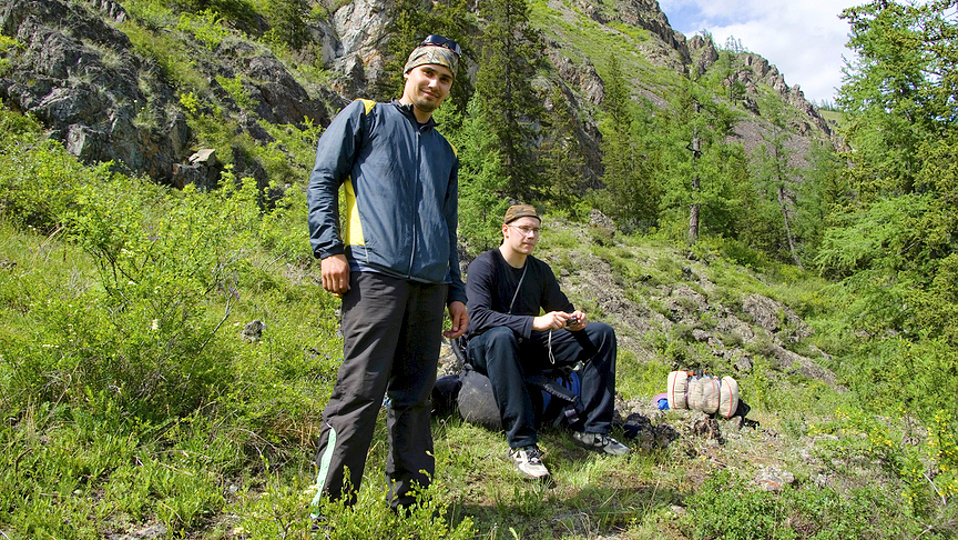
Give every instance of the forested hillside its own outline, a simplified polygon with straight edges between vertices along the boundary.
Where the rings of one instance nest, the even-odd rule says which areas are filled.
[[[304,187],[318,137],[337,111],[354,97],[397,98],[405,54],[427,33],[445,34],[463,45],[463,68],[437,120],[460,156],[460,251],[464,262],[497,243],[500,215],[511,201],[534,203],[546,216],[540,249],[577,306],[613,326],[620,338],[616,435],[633,449],[627,458],[588,456],[555,429],[543,436],[554,485],[525,483],[510,469],[503,436],[444,414],[435,417],[437,477],[418,510],[404,520],[389,512],[380,487],[387,437],[380,421],[356,511],[327,504],[330,538],[949,538],[958,534],[958,330],[957,168],[958,23],[952,2],[932,1],[918,7],[882,1],[844,11],[855,56],[830,123],[758,53],[723,48],[706,35],[681,36],[654,1],[396,0],[7,0],[0,8],[0,338],[0,535],[6,538],[309,538],[316,435],[342,352],[337,299],[322,291],[307,239]],[[651,401],[674,368],[736,376],[757,425],[656,408]]]

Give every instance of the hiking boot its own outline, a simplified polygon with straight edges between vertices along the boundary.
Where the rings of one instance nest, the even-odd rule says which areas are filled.
[[[524,447],[510,450],[510,457],[514,463],[518,471],[528,477],[537,480],[549,477],[550,473],[541,460],[542,453],[536,445],[532,445]]]
[[[584,448],[594,451],[611,455],[624,455],[630,452],[629,448],[614,439],[608,435],[604,434],[573,431],[572,436],[573,441],[578,445]]]

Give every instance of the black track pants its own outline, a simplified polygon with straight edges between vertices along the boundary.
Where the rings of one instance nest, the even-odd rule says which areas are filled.
[[[496,327],[470,339],[468,345],[469,358],[474,368],[489,378],[510,447],[515,449],[537,443],[535,411],[523,376],[542,372],[556,366],[570,366],[582,360],[580,375],[582,388],[581,401],[585,410],[583,431],[606,434],[610,433],[614,407],[617,343],[613,328],[604,323],[590,321],[584,330],[573,332],[559,330],[553,331],[550,344],[549,333],[533,331],[530,340],[519,340],[510,328]],[[551,349],[552,359],[548,356]]]
[[[323,495],[353,503],[361,485],[368,451],[373,437],[376,419],[386,393],[390,399],[387,420],[390,447],[386,467],[390,504],[394,507],[407,506],[415,501],[410,491],[416,483],[423,487],[428,485],[435,469],[430,420],[431,406],[430,395],[435,382],[447,289],[446,285],[423,284],[369,272],[353,272],[350,279],[351,289],[344,295],[341,326],[344,338],[344,357],[332,394],[323,414],[324,424],[321,432],[317,457],[319,491],[315,503]]]

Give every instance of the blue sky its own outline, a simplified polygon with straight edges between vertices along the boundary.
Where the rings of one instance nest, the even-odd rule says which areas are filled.
[[[816,103],[835,100],[836,88],[841,86],[844,58],[851,58],[853,53],[845,47],[848,35],[848,24],[838,17],[844,8],[865,4],[865,0],[659,0],[660,6],[667,16],[672,27],[689,38],[703,30],[710,32],[717,45],[723,46],[729,36],[740,40],[745,49],[763,56],[778,68],[789,87],[799,84],[807,99]]]

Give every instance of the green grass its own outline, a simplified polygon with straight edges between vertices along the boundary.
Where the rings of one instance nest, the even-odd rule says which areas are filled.
[[[81,350],[57,335],[41,305],[67,306],[103,287],[97,264],[64,234],[43,234],[5,219],[0,222],[0,258],[17,264],[5,271],[2,344],[32,352],[15,360],[4,353],[2,410],[8,421],[1,426],[3,484],[16,487],[0,496],[0,529],[9,537],[95,538],[161,523],[171,535],[199,538],[307,538],[308,504],[312,497],[314,443],[321,410],[338,367],[341,343],[336,334],[335,300],[317,289],[310,266],[297,267],[295,255],[279,257],[264,244],[249,244],[245,264],[234,284],[239,298],[211,344],[228,365],[229,385],[209,388],[195,411],[151,419],[130,415],[113,387],[80,380],[84,369],[49,371],[34,384],[56,383],[57,392],[31,394],[12,366],[67,359]],[[437,475],[423,499],[428,509],[409,522],[397,519],[385,506],[381,479],[386,457],[385,425],[380,418],[357,508],[351,511],[329,507],[335,538],[600,538],[704,538],[713,535],[725,515],[728,531],[762,531],[762,535],[786,535],[800,522],[823,539],[827,531],[815,524],[827,517],[843,534],[873,536],[872,522],[859,519],[863,508],[878,508],[898,525],[902,538],[917,531],[916,525],[949,512],[934,503],[933,489],[901,471],[924,454],[893,444],[896,434],[865,444],[861,438],[903,428],[894,418],[876,428],[865,415],[843,416],[836,412],[843,406],[858,410],[854,397],[808,381],[790,381],[761,363],[739,383],[763,429],[738,432],[727,425],[725,446],[685,434],[668,447],[638,447],[626,458],[603,457],[580,450],[562,430],[545,429],[541,441],[554,476],[554,485],[533,484],[518,477],[506,455],[505,436],[448,417],[435,419]],[[663,388],[672,348],[701,355],[680,331],[662,336],[658,346],[620,351],[618,389],[624,398],[648,399]],[[620,242],[593,251],[629,275],[655,273],[664,284],[682,278],[681,265],[663,246],[623,237]],[[782,495],[764,494],[749,486],[752,473],[772,461],[802,479]],[[713,260],[706,272],[714,281],[761,290],[753,274]],[[112,333],[106,306],[94,303],[85,308],[87,317],[67,319],[74,327],[84,320],[89,332]],[[582,248],[557,226],[554,237],[542,247],[545,255]],[[163,193],[145,218],[159,224],[182,197]],[[267,323],[263,341],[251,343],[237,337],[242,325],[255,318]],[[813,487],[818,469],[801,456],[808,446],[828,469],[828,488]],[[889,466],[843,470],[837,460],[861,454],[864,464],[877,458]],[[216,292],[207,299],[214,319],[221,317],[222,301]],[[655,422],[679,426],[684,414],[670,411]],[[909,510],[897,508],[901,493],[914,498]],[[768,274],[763,286],[791,290]],[[880,481],[887,489],[867,493],[861,486]],[[57,345],[25,350],[25,340]],[[581,256],[557,259],[562,266],[581,263]],[[784,274],[790,282],[805,283],[799,276]],[[948,450],[955,444],[939,436]],[[283,228],[293,230],[298,217]]]
[[[830,123],[835,123],[836,125],[841,126],[844,119],[844,115],[841,111],[819,110],[819,111],[824,119]]]

